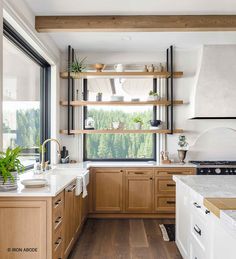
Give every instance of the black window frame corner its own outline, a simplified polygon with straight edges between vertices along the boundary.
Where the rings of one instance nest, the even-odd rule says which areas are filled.
[[[3,36],[16,46],[20,50],[25,54],[33,61],[40,66],[40,126],[41,124],[40,131],[40,141],[42,144],[44,140],[50,138],[51,126],[50,128],[51,116],[51,65],[31,46],[22,35],[20,35],[12,25],[5,19],[3,19]],[[50,160],[50,145],[48,145],[46,154],[44,159]],[[26,167],[26,169],[30,169],[34,165]]]

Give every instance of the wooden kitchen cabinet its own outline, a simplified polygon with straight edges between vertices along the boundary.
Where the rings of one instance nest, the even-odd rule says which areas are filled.
[[[97,168],[92,171],[92,179],[93,189],[92,187],[93,208],[94,212],[110,212],[118,213],[122,212],[123,208],[123,169]]]
[[[188,175],[195,174],[195,168],[185,168],[179,167],[181,168],[158,168],[154,170],[155,174],[155,212],[160,213],[170,213],[174,214],[175,212],[176,203],[175,198],[176,189],[176,185],[172,178],[173,178],[173,175]]]
[[[154,185],[153,170],[143,169],[134,169],[130,170],[126,170],[125,188],[125,212],[142,213],[149,213],[153,212],[154,196]]]
[[[75,195],[75,182],[73,182],[56,196],[54,197],[0,197],[0,258],[13,259],[17,258],[21,259],[66,259],[70,253],[71,249],[79,235],[83,224],[87,216],[87,205],[84,207],[83,222],[81,220],[83,199],[82,195],[78,196]],[[8,248],[17,248],[19,251],[9,251]],[[31,251],[26,251],[28,247]],[[87,196],[86,199],[88,203]]]

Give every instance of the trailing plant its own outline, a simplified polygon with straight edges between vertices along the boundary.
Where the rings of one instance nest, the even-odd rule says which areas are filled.
[[[157,92],[151,91],[149,92],[149,96],[159,96],[159,94]]]
[[[133,120],[134,123],[140,123],[142,126],[143,122],[143,121],[141,117],[137,116],[138,117],[134,117]]]
[[[86,68],[86,64],[84,64],[84,60],[85,61],[87,57],[81,58],[81,59],[75,55],[75,59],[72,63],[71,65],[70,72],[78,73],[79,72],[83,72]]]
[[[184,135],[180,135],[179,138],[178,144],[180,147],[180,149],[187,149],[188,145],[188,142],[186,140],[186,136]]]
[[[11,180],[13,183],[15,179],[12,174],[12,172],[22,173],[24,171],[24,167],[21,163],[19,159],[20,154],[22,150],[22,148],[18,146],[19,147],[17,147],[13,149],[7,148],[6,152],[0,152],[0,176],[4,177],[3,178],[4,184],[8,179]]]

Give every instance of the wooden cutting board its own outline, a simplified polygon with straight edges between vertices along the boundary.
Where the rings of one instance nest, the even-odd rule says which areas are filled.
[[[210,211],[218,217],[220,217],[220,211],[223,210],[236,210],[236,198],[205,198],[204,201],[204,206]]]

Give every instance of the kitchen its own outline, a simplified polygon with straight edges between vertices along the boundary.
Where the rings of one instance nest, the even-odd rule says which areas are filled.
[[[236,47],[235,43],[236,5],[232,0],[225,2],[215,1],[214,6],[208,1],[184,1],[177,6],[170,2],[149,0],[145,4],[128,1],[111,2],[103,1],[98,2],[64,1],[2,0],[1,5],[1,70],[1,129],[0,182],[0,258],[57,258],[174,258],[235,258],[236,190],[235,186],[236,162],[235,156],[236,140],[235,92]]]

